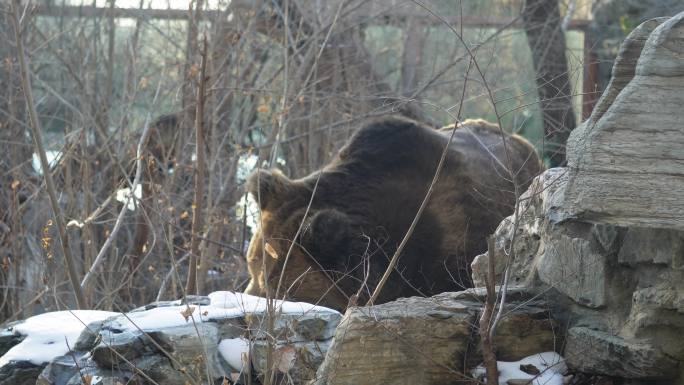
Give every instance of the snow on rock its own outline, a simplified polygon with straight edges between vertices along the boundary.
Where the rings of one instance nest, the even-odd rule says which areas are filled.
[[[250,295],[246,294],[227,291],[218,291],[207,295],[211,300],[211,306],[217,308],[250,313],[265,312],[267,309],[267,302],[265,298]],[[302,302],[295,302],[276,300],[274,306],[277,312],[287,314],[299,314],[328,312],[339,313],[335,310]]]
[[[73,347],[81,333],[90,322],[101,321],[118,313],[89,310],[75,310],[73,311],[62,311],[46,313],[31,317],[12,328],[15,334],[26,336],[23,341],[13,347],[0,358],[0,368],[9,362],[28,361],[36,365],[40,365],[50,361],[54,358],[65,354],[69,351],[69,347]]]
[[[134,331],[139,330],[148,331],[187,325],[191,322],[200,323],[211,320],[241,317],[246,314],[263,313],[267,311],[267,300],[264,298],[241,293],[226,291],[219,291],[209,294],[210,304],[206,306],[194,304],[188,306],[182,305],[177,301],[178,305],[159,307],[147,310],[127,313],[126,317],[119,317],[113,321],[118,329],[126,331]],[[301,302],[293,302],[278,300],[273,302],[275,311],[280,314],[301,314],[328,313],[339,314],[336,310]]]
[[[338,311],[310,304],[267,299],[239,293],[223,291],[204,296],[188,296],[182,300],[156,302],[126,313],[95,311],[64,311],[41,314],[2,330],[8,350],[0,359],[0,368],[13,373],[29,364],[33,371],[26,376],[32,384],[36,375],[42,382],[60,385],[80,381],[81,369],[86,368],[88,375],[108,381],[127,383],[137,374],[126,365],[132,365],[140,371],[153,375],[156,382],[162,384],[179,384],[185,373],[202,373],[203,383],[212,383],[230,378],[234,380],[245,376],[244,363],[246,358],[251,359],[259,374],[260,363],[265,362],[270,342],[269,334],[275,336],[279,354],[276,358],[279,370],[299,383],[303,383],[314,377],[317,365],[322,361],[341,316]],[[275,318],[270,330],[265,330],[263,320],[271,316],[270,309],[274,311]],[[16,376],[9,379],[0,372],[0,385],[14,385]],[[166,352],[173,354],[173,358],[167,358]],[[74,351],[73,360],[68,350]]]
[[[567,371],[567,367],[564,358],[555,352],[545,352],[532,355],[515,362],[508,362],[498,361],[497,366],[499,373],[499,385],[507,385],[509,380],[533,380],[530,385],[564,385],[564,375]],[[484,380],[486,371],[482,364],[471,371],[473,377],[480,380]],[[526,371],[522,371],[523,367]]]
[[[244,360],[249,353],[250,342],[245,338],[234,338],[232,339],[225,339],[220,342],[218,346],[218,350],[221,355],[231,367],[241,372],[243,371]]]

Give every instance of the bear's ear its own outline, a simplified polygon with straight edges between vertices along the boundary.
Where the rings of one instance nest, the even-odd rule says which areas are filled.
[[[288,196],[292,189],[293,183],[280,171],[276,169],[269,170],[257,169],[247,178],[246,191],[252,194],[253,198],[259,205],[261,210],[273,209],[279,205],[279,202],[283,202],[289,200]]]
[[[317,212],[308,220],[300,236],[300,243],[313,258],[324,267],[332,267],[332,266],[345,263],[352,237],[352,225],[351,221],[347,215],[335,209],[325,209]]]

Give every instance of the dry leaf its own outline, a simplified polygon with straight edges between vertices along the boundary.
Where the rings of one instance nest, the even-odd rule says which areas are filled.
[[[185,318],[186,323],[193,313],[195,309],[195,307],[189,306],[187,306],[185,310],[181,311],[181,315]]]
[[[197,77],[197,74],[198,76],[200,70],[197,64],[193,64],[190,69],[189,73],[189,77]]]
[[[7,271],[10,269],[11,262],[8,256],[6,256],[3,258],[2,265],[2,270]]]

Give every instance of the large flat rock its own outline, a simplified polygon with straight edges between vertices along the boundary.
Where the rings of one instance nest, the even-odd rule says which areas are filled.
[[[449,384],[464,378],[462,368],[463,358],[468,349],[471,327],[476,321],[476,313],[457,301],[428,300],[414,297],[372,307],[359,307],[348,310],[339,326],[328,355],[318,372],[318,385],[367,384],[439,384]]]
[[[474,289],[456,293],[444,293],[428,298],[411,297],[376,306],[350,308],[342,319],[326,356],[316,375],[315,385],[398,384],[416,384],[429,385],[462,384],[467,378],[465,369],[477,365],[481,360],[476,324],[484,297],[484,290]],[[555,338],[558,334],[555,322],[550,319],[546,304],[534,299],[530,293],[520,288],[510,288],[509,302],[494,337],[497,357],[503,360],[517,360],[538,352],[551,350],[560,345]]]

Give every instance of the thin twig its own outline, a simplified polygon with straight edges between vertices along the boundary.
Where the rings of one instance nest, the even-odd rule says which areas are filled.
[[[489,331],[492,326],[491,322],[496,303],[495,280],[495,244],[494,239],[491,235],[487,240],[488,248],[488,273],[485,281],[486,291],[486,300],[479,322],[479,332],[486,375],[486,384],[499,384],[499,376],[496,356],[494,352],[493,338]]]
[[[201,55],[201,66],[195,118],[196,144],[196,166],[195,189],[191,233],[191,247],[189,263],[188,277],[186,287],[186,294],[197,294],[197,265],[202,263],[197,259],[202,257],[199,250],[200,242],[200,234],[203,223],[203,208],[205,169],[205,155],[203,125],[205,98],[206,76],[207,48],[207,38],[205,34],[203,42],[203,49]]]

